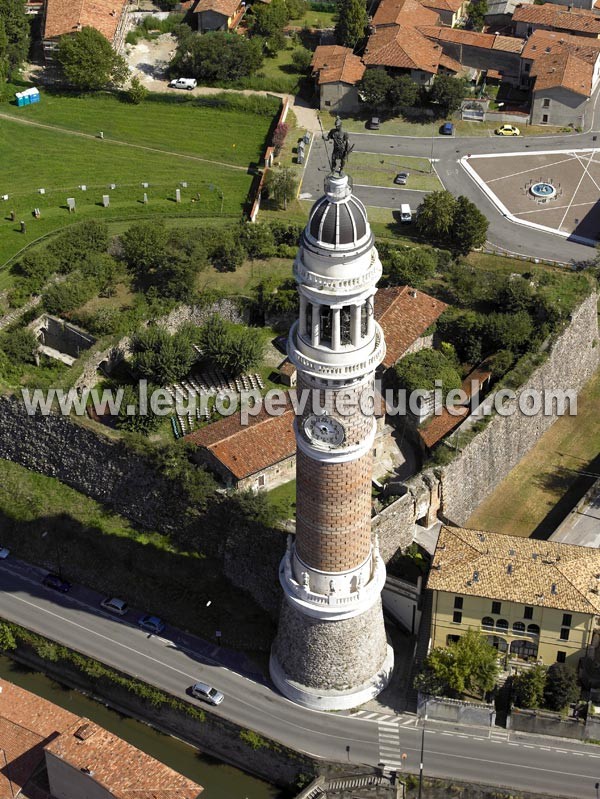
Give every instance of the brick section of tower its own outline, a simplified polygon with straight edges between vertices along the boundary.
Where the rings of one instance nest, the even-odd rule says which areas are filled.
[[[360,403],[361,395],[364,391],[374,393],[374,378],[364,381],[359,386],[322,389],[314,389],[304,375],[299,370],[297,384],[298,396],[302,396],[303,391],[309,392],[309,399],[298,422],[298,428],[302,435],[303,421],[313,413],[317,414],[325,412],[330,416],[337,418],[343,424],[345,431],[345,437],[344,446],[354,446],[365,440],[371,431],[373,423],[373,414],[362,414]],[[343,415],[337,412],[336,399],[342,393],[345,400],[356,409],[351,414]]]
[[[318,462],[297,451],[297,500],[296,549],[299,556],[306,564],[321,571],[340,572],[357,567],[369,556],[371,543],[371,490],[372,456],[370,452],[351,462],[329,464]]]

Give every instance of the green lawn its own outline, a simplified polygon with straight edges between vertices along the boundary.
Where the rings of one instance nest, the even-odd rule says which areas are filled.
[[[246,167],[258,163],[272,120],[269,115],[192,106],[192,102],[148,102],[136,107],[122,103],[112,96],[68,97],[43,94],[41,104],[20,109],[10,105],[2,106],[2,113],[9,113],[0,123],[0,147],[3,157],[1,194],[9,194],[9,200],[2,203],[0,219],[0,266],[31,242],[76,220],[91,217],[128,220],[141,216],[156,215],[174,217],[239,216],[253,181]],[[68,197],[76,199],[76,213],[70,216],[65,204]],[[182,181],[189,185],[181,190],[181,204],[175,203],[175,191]],[[56,127],[21,124],[9,116]],[[110,208],[102,208],[103,194],[110,195]],[[40,208],[41,218],[35,219],[32,214],[34,208]],[[20,233],[20,220],[26,222],[26,233]],[[105,132],[103,141],[94,136],[101,129]],[[15,211],[15,222],[9,220],[10,211]],[[148,194],[148,205],[143,204],[144,191]],[[213,159],[221,163],[209,163],[200,159]],[[72,131],[83,132],[85,136],[73,135]],[[108,189],[111,182],[116,184],[116,190]]]
[[[274,279],[277,283],[292,276],[292,259],[272,258],[268,259],[252,261],[248,260],[233,272],[220,272],[212,268],[200,273],[198,279],[198,287],[200,291],[211,289],[216,289],[224,292],[228,295],[247,295],[263,281]]]
[[[600,425],[598,421],[598,409],[600,402],[600,373],[597,373],[578,396],[577,416],[561,416],[540,439],[536,445],[507,476],[496,489],[477,509],[466,523],[465,527],[528,537],[536,530],[536,536],[544,537],[552,532],[578,498],[569,500],[570,492],[577,488],[578,471],[595,471],[589,467],[600,451]]]
[[[294,479],[277,487],[267,493],[267,497],[270,504],[277,509],[282,519],[295,518],[296,502],[296,480]]]
[[[318,11],[308,9],[304,15],[301,18],[290,20],[289,25],[302,28],[317,28],[315,29],[332,28],[335,26],[335,18],[336,14],[334,12]]]
[[[405,188],[426,191],[432,191],[441,190],[443,187],[436,173],[430,170],[430,163],[428,159],[405,156],[356,152],[352,153],[348,169],[349,168],[354,184],[378,186],[393,188],[395,175],[401,171],[408,171],[410,174]]]

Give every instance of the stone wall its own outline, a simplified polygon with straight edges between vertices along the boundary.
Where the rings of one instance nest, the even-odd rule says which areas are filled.
[[[584,721],[571,717],[562,717],[560,713],[537,710],[529,710],[513,708],[509,717],[509,725],[511,730],[543,735],[547,735],[583,740],[590,736],[586,733],[586,725]]]
[[[424,695],[419,692],[418,698],[417,715],[419,719],[430,719],[473,726],[494,727],[496,714],[494,705],[490,704],[469,702],[442,697]]]
[[[482,431],[464,448],[459,456],[442,470],[442,512],[445,518],[458,525],[464,524],[474,510],[496,487],[556,420],[556,416],[539,413],[534,416],[526,416],[518,411],[509,416],[494,416],[486,428]],[[598,343],[598,294],[592,294],[575,310],[571,323],[553,345],[547,360],[537,369],[517,394],[531,388],[541,392],[556,389],[573,389],[578,393],[600,365],[600,347]]]

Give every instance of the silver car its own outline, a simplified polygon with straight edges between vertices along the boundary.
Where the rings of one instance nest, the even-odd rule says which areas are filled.
[[[114,597],[107,597],[100,603],[102,608],[116,615],[122,616],[126,614],[128,609],[128,605],[124,600]]]
[[[213,705],[219,705],[224,699],[224,695],[216,689],[208,684],[202,682],[198,682],[191,686],[190,692],[194,697],[207,702]]]

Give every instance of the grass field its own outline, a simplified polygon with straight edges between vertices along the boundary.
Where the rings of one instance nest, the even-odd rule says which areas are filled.
[[[598,419],[598,408],[600,404],[600,371],[587,385],[578,397],[577,416],[561,416],[533,448],[479,507],[466,523],[466,527],[529,537],[535,532],[536,536],[544,537],[550,535],[577,499],[568,500],[578,481],[578,470],[584,470],[597,456],[600,451],[600,423]]]
[[[356,184],[393,188],[395,175],[401,171],[408,171],[410,174],[405,188],[426,191],[432,191],[441,190],[443,187],[436,173],[430,171],[430,164],[429,159],[406,156],[392,156],[361,152],[351,154],[351,169],[353,181]]]
[[[211,289],[217,289],[231,295],[247,295],[263,281],[272,279],[278,282],[284,279],[292,277],[292,259],[272,258],[264,260],[252,261],[248,260],[233,272],[219,272],[212,268],[200,273],[198,280],[198,286],[200,290]]]
[[[128,105],[111,96],[72,97],[43,95],[41,104],[20,109],[10,105],[2,106],[4,117],[0,126],[0,145],[3,155],[0,194],[9,196],[0,213],[0,266],[27,244],[78,219],[93,217],[129,219],[146,215],[177,216],[239,216],[253,180],[247,168],[258,163],[272,120],[269,115],[215,108],[195,107],[191,102],[150,102],[137,106]],[[66,205],[68,196],[76,199],[76,214],[69,215]],[[175,204],[175,191],[182,181],[189,185],[181,190],[181,204]],[[103,194],[110,195],[110,208],[102,208]],[[33,218],[33,208],[40,208],[41,218]],[[26,233],[20,233],[20,220],[26,222]],[[15,211],[15,222],[9,220],[10,211]],[[148,205],[143,204],[144,191],[148,196]],[[101,129],[105,139],[96,137]]]

